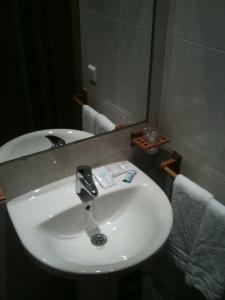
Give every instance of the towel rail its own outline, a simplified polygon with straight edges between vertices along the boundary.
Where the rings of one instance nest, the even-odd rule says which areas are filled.
[[[172,154],[172,158],[168,160],[161,162],[160,167],[160,169],[164,171],[173,178],[176,178],[177,174],[178,175],[180,168],[182,156],[178,153],[175,151],[173,151]]]
[[[0,186],[0,202],[7,200],[6,199],[5,193],[4,192]]]
[[[72,99],[77,105],[78,103],[78,106],[82,108],[86,103],[87,105],[86,97],[86,93],[82,93],[84,94],[79,94],[72,97]],[[118,124],[117,124],[115,129],[119,129],[124,128],[130,126],[124,123],[120,123]]]
[[[176,177],[178,174],[168,167],[166,165],[163,169],[165,172],[173,178],[177,178]]]
[[[84,89],[80,92],[82,93],[77,94],[73,96],[72,95],[72,100],[76,103],[81,107],[86,104],[87,104],[87,91],[88,90]]]
[[[82,107],[86,104],[81,100],[77,97],[79,96],[73,96],[73,100]]]

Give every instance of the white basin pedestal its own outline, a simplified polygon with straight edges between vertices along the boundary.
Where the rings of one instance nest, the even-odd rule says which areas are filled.
[[[87,300],[116,299],[117,291],[117,280],[115,275],[132,267],[138,266],[158,251],[168,238],[172,225],[173,216],[171,206],[167,197],[157,184],[131,163],[127,161],[122,163],[129,169],[135,170],[137,174],[131,183],[123,182],[125,173],[115,178],[116,185],[104,190],[97,182],[96,184],[99,194],[94,200],[84,204],[75,192],[75,176],[69,177],[40,188],[16,198],[7,203],[7,208],[14,227],[22,243],[26,249],[39,263],[50,271],[58,272],[64,276],[77,279],[77,287],[79,298]],[[94,235],[100,233],[106,237],[105,244],[97,246],[93,244]]]

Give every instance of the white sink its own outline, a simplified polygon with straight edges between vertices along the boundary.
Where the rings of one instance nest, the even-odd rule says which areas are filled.
[[[167,197],[158,185],[130,162],[124,162],[129,169],[138,171],[131,184],[123,182],[124,174],[116,178],[116,185],[105,190],[96,184],[100,195],[93,201],[83,204],[80,199],[75,193],[75,177],[70,177],[46,186],[19,197],[7,203],[8,212],[18,235],[25,248],[40,262],[49,268],[76,275],[87,274],[110,273],[129,268],[142,262],[153,255],[164,243],[167,239],[171,229],[173,216],[171,206]],[[89,238],[95,233],[100,231],[108,238],[105,246],[94,246]],[[92,210],[85,209],[88,204],[92,206]]]
[[[58,137],[64,140],[66,144],[93,136],[93,134],[83,131],[68,129],[47,129],[45,130],[37,131],[22,135],[12,140],[0,147],[0,163],[3,162],[14,159],[24,156],[49,149],[52,147],[52,144],[48,138],[45,137],[48,135],[53,135]]]

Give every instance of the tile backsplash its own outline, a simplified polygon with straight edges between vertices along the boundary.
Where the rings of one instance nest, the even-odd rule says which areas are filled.
[[[0,167],[0,182],[3,187],[8,199],[10,199],[39,187],[68,176],[74,175],[78,165],[87,164],[92,167],[121,160],[132,159],[133,155],[133,149],[131,146],[131,130],[145,126],[145,123],[142,124],[130,127],[93,138],[92,138],[76,143],[69,144],[60,149],[52,151],[47,151],[36,154],[1,164]]]

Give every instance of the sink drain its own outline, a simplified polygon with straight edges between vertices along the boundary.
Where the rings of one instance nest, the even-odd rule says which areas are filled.
[[[107,240],[107,237],[103,234],[99,233],[94,235],[91,237],[91,243],[96,246],[101,246],[105,244],[106,244]]]

